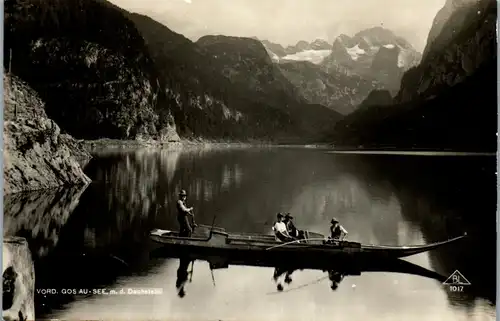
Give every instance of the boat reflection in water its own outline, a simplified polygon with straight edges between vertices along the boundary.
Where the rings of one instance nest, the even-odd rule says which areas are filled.
[[[177,272],[176,289],[180,298],[186,296],[185,284],[192,282],[193,273],[193,269],[195,261],[203,261],[208,263],[211,271],[218,269],[222,269],[229,268],[230,265],[241,266],[266,267],[274,268],[274,273],[272,279],[277,285],[277,293],[287,291],[304,287],[312,284],[304,284],[297,287],[286,289],[281,281],[282,278],[284,282],[289,288],[293,282],[292,274],[299,270],[318,270],[323,271],[326,275],[312,283],[319,283],[327,278],[330,282],[330,287],[334,292],[346,276],[358,276],[364,273],[372,272],[401,273],[415,275],[423,277],[430,278],[442,283],[448,278],[438,273],[401,259],[394,259],[386,258],[376,259],[372,258],[369,260],[362,259],[346,260],[342,259],[326,262],[320,265],[316,262],[309,264],[303,261],[299,262],[288,262],[277,265],[275,261],[251,258],[245,259],[228,257],[217,257],[200,254],[184,252],[173,252],[167,253],[161,248],[157,248],[150,253],[150,258],[179,258],[179,265]],[[212,278],[215,286],[215,281],[212,273]]]
[[[278,291],[283,292],[284,288],[283,284],[279,280],[284,274],[284,280],[285,284],[290,285],[293,280],[290,275],[296,271],[289,268],[275,268],[274,273],[273,280],[276,282]],[[341,272],[331,269],[327,271],[328,275],[327,276],[331,283],[330,287],[333,291],[337,290],[339,284],[343,279],[345,275]],[[312,282],[315,283],[319,282],[325,279],[327,277],[324,277]],[[312,284],[312,283],[300,286],[303,287]]]

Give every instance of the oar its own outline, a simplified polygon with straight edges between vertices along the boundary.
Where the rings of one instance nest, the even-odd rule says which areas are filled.
[[[117,260],[118,261],[122,263],[127,266],[129,266],[129,264],[128,264],[123,260],[114,255],[110,254],[109,255],[110,257]]]
[[[196,226],[195,220],[194,217],[194,211],[191,216],[192,218],[193,232],[194,233]]]
[[[291,241],[277,245],[267,248],[265,249],[268,250],[269,250],[280,247],[295,243],[300,243],[301,241],[318,240],[324,240],[324,238],[311,238],[313,239],[301,240],[303,239]]]
[[[215,213],[213,218],[212,223],[210,230],[210,234],[214,233],[213,232],[213,230],[214,228],[217,215],[217,213]]]
[[[193,259],[191,266],[190,278],[189,282],[192,283],[192,278],[194,270],[194,261]]]
[[[213,283],[213,284],[215,288],[215,280],[213,272],[212,268],[211,270],[210,268]]]
[[[191,217],[192,215],[192,219],[193,225],[197,224],[195,222],[195,216],[194,211],[193,209],[192,213]]]
[[[288,289],[284,291],[265,293],[268,295],[273,295],[291,291],[306,287],[311,285],[316,284],[328,278],[328,276],[322,276],[324,277],[317,278],[317,279],[305,284],[303,284],[294,288]]]

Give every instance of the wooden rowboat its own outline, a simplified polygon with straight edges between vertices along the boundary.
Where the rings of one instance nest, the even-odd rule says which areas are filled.
[[[191,237],[180,237],[178,232],[158,229],[151,231],[150,239],[167,250],[197,253],[204,255],[227,257],[229,255],[246,257],[251,256],[266,259],[279,258],[279,260],[305,260],[330,259],[334,257],[354,257],[401,258],[433,250],[437,248],[457,241],[464,238],[467,234],[444,241],[425,245],[401,246],[390,246],[363,244],[357,242],[345,241],[336,242],[332,244],[325,242],[327,238],[323,234],[305,231],[305,239],[286,243],[276,240],[273,235],[269,235],[249,233],[229,233],[224,229],[219,227],[200,225]]]

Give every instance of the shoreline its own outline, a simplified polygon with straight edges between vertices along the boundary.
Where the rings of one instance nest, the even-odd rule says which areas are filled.
[[[125,140],[102,138],[104,139],[90,140],[78,140],[84,149],[90,153],[105,150],[130,150],[147,148],[174,149],[199,148],[226,147],[244,147],[267,146],[277,146],[275,144],[264,142],[250,142],[228,141],[193,140],[183,139],[179,141],[172,141],[164,142],[153,140]]]
[[[93,140],[77,140],[89,154],[102,151],[117,151],[134,150],[148,148],[157,149],[178,150],[206,148],[249,148],[253,147],[282,148],[326,149],[331,152],[359,154],[418,154],[423,153],[450,154],[460,154],[496,156],[497,151],[455,150],[451,148],[444,148],[440,149],[434,148],[419,148],[375,147],[364,147],[364,148],[344,146],[336,146],[330,143],[287,143],[256,141],[234,141],[199,139],[182,139],[178,141],[161,142],[154,140],[125,140],[104,138]]]
[[[324,148],[330,148],[329,144],[290,144],[274,142],[258,141],[239,141],[199,139],[182,139],[178,141],[171,141],[163,142],[155,140],[126,140],[102,138],[102,139],[90,140],[78,139],[79,144],[89,153],[93,153],[103,151],[109,151],[113,150],[120,151],[142,149],[146,148],[176,150],[180,149],[201,148],[239,148],[262,147],[292,147],[315,148],[321,147]]]

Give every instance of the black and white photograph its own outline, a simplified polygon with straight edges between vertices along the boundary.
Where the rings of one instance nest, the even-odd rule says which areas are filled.
[[[497,0],[3,0],[3,256],[3,320],[331,321],[494,321],[497,316],[497,160],[498,128]]]

